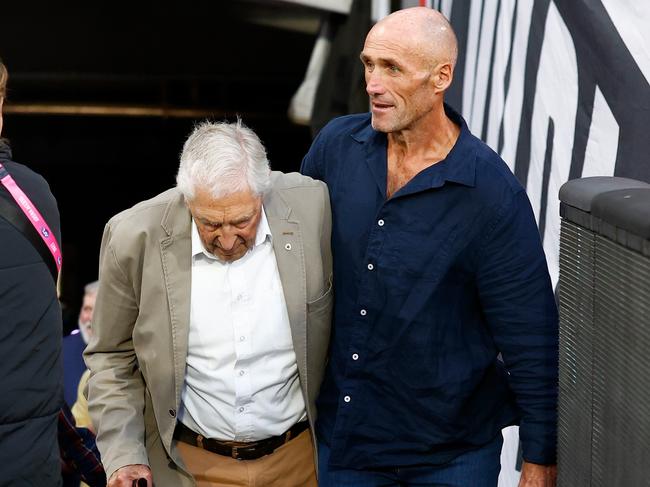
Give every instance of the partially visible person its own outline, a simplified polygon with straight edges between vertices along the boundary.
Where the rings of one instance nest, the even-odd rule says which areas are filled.
[[[71,408],[77,398],[78,385],[81,377],[86,368],[83,358],[83,352],[87,345],[80,330],[75,328],[69,335],[63,337],[62,344],[62,357],[63,369],[64,391],[64,400]]]
[[[61,468],[57,443],[57,419],[62,402],[61,335],[61,312],[57,296],[55,271],[50,270],[54,260],[45,247],[37,248],[39,236],[29,222],[25,228],[31,228],[36,236],[33,242],[15,224],[24,215],[5,185],[14,181],[30,200],[43,217],[56,241],[61,242],[59,213],[56,201],[46,181],[40,176],[25,166],[12,161],[12,153],[6,142],[0,140],[0,178],[3,182],[0,186],[0,358],[0,487],[38,486],[43,487],[58,487],[61,483]],[[0,59],[0,135],[3,127],[2,107],[5,99],[8,74],[5,66]],[[16,218],[12,220],[12,211]]]
[[[304,176],[271,171],[264,147],[255,133],[240,123],[204,123],[198,126],[183,145],[176,187],[116,215],[106,224],[100,256],[100,283],[93,323],[93,337],[84,355],[91,373],[88,389],[89,408],[110,487],[130,487],[141,478],[159,487],[215,486],[313,487],[317,486],[313,440],[314,401],[320,387],[328,344],[332,305],[329,196],[325,184]]]
[[[94,281],[87,284],[84,288],[84,294],[78,320],[78,327],[84,342],[87,346],[92,336],[92,322],[99,283],[98,281]]]
[[[503,427],[519,423],[524,457],[520,487],[551,487],[555,485],[558,367],[558,319],[554,296],[536,222],[524,189],[500,157],[471,133],[462,117],[443,101],[452,81],[458,43],[449,22],[436,10],[421,7],[397,11],[376,24],[367,35],[361,56],[372,112],[336,118],[321,131],[303,162],[303,173],[328,183],[332,202],[334,272],[336,296],[330,358],[318,403],[319,479],[320,487],[352,487],[444,485],[450,487],[496,487],[498,480]]]
[[[77,321],[78,328],[63,339],[64,389],[64,395],[65,403],[60,415],[59,431],[63,426],[67,434],[59,436],[59,443],[63,465],[63,479],[64,487],[87,487],[83,480],[86,476],[92,479],[88,484],[92,486],[101,484],[99,473],[93,469],[87,473],[89,464],[92,468],[93,458],[98,462],[100,457],[95,441],[95,432],[88,411],[87,399],[84,393],[89,375],[83,360],[83,353],[92,335],[92,320],[98,285],[98,280],[84,286],[84,294]],[[80,455],[80,450],[91,459],[80,464],[74,457]],[[106,482],[103,467],[99,464],[104,486]],[[61,424],[68,416],[72,416],[66,425]]]
[[[72,409],[78,424],[80,423],[74,405],[79,399],[79,386],[86,369],[85,363],[83,359],[83,352],[87,345],[92,334],[91,324],[98,287],[98,280],[87,284],[84,288],[84,295],[78,317],[78,328],[68,335],[63,338],[63,359],[64,381],[64,397],[65,401]]]
[[[79,331],[86,346],[92,336],[92,321],[99,282],[95,281],[86,285],[84,289],[84,295],[78,321]],[[77,427],[83,427],[89,429],[94,434],[95,430],[89,415],[87,399],[85,395],[85,390],[90,374],[89,370],[86,369],[79,380],[77,391],[77,397],[72,408],[72,413],[75,419]]]

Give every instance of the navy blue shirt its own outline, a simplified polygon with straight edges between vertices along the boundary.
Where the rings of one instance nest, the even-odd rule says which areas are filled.
[[[302,163],[302,172],[328,184],[332,203],[335,306],[330,358],[318,403],[318,437],[331,447],[330,466],[361,469],[444,463],[459,454],[490,442],[506,425],[519,424],[524,458],[535,463],[555,463],[558,353],[558,319],[555,301],[537,226],[526,193],[500,157],[470,133],[462,117],[446,106],[447,115],[461,128],[460,137],[446,158],[422,171],[387,200],[387,136],[372,129],[369,113],[333,119],[319,134]]]

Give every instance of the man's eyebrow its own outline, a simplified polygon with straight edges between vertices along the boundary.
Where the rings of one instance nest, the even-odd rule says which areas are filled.
[[[251,219],[254,215],[254,212],[253,214],[248,215],[240,217],[241,218],[232,221],[231,223],[233,224],[237,224],[245,222]]]
[[[197,219],[202,223],[216,226],[216,225],[220,225],[223,223],[219,222],[216,222],[204,217],[198,217]]]
[[[395,58],[393,58],[387,57],[389,58],[385,58],[381,59],[381,63],[385,65],[388,65],[401,66],[401,62]]]
[[[387,66],[393,65],[396,66],[401,66],[401,62],[396,58],[388,57],[384,58],[379,58],[376,62],[376,64]],[[365,63],[366,62],[370,60],[370,58],[362,52],[361,52],[359,56],[360,60]]]

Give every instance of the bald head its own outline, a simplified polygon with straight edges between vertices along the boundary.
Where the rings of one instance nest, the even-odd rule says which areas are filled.
[[[369,31],[367,39],[375,39],[390,36],[397,36],[404,42],[408,43],[415,54],[421,57],[428,63],[433,65],[446,62],[451,64],[452,68],[455,66],[458,50],[456,37],[448,20],[438,11],[430,8],[422,7],[415,7],[396,11],[381,20]]]

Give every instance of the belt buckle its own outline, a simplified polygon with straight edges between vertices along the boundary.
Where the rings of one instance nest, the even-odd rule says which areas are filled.
[[[238,447],[234,446],[233,445],[231,452],[231,456],[233,459],[240,460],[238,451]]]

